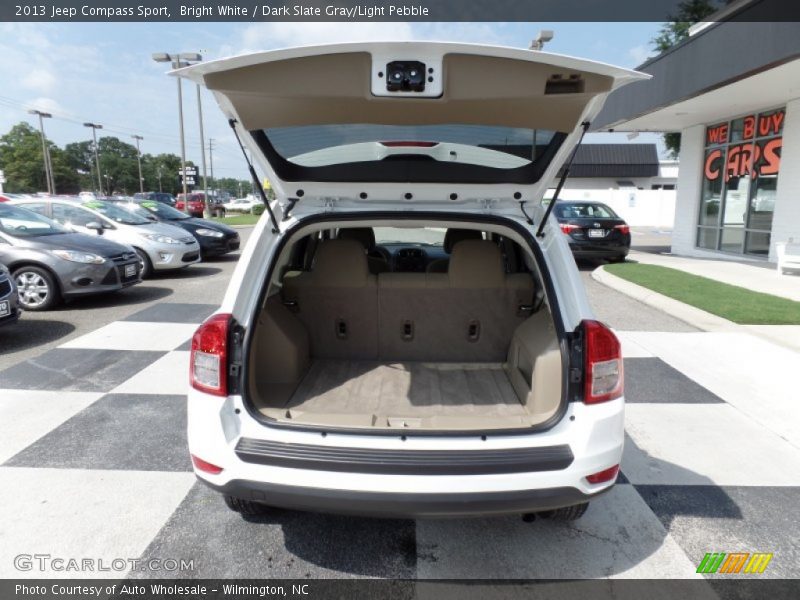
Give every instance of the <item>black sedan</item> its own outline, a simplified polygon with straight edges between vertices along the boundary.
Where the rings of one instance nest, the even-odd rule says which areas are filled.
[[[153,200],[139,200],[134,203],[127,203],[122,206],[148,218],[180,227],[191,233],[198,241],[203,259],[221,255],[240,249],[240,238],[237,230],[218,222],[189,216],[184,213],[161,202]]]
[[[573,201],[565,200],[557,202],[554,210],[562,232],[567,235],[570,248],[576,258],[602,258],[614,262],[623,261],[629,252],[631,241],[630,227],[607,205],[592,201]]]

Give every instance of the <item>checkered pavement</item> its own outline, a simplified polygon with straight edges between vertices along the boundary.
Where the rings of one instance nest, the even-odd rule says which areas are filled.
[[[194,480],[187,454],[184,426],[188,341],[197,324],[214,310],[210,305],[161,303],[0,372],[0,577],[26,576],[12,567],[17,553],[99,559],[147,557],[195,559],[193,572],[130,573],[134,576],[249,577],[533,578],[692,578],[705,552],[770,551],[775,555],[764,577],[800,577],[800,493],[800,426],[792,377],[800,363],[797,354],[744,333],[694,333],[620,332],[625,355],[628,436],[619,485],[592,504],[585,517],[575,523],[523,522],[519,517],[441,520],[378,520],[280,511],[248,521],[229,511],[219,497]]]

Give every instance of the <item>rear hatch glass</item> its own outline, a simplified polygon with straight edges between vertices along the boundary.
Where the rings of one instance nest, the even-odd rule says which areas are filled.
[[[254,136],[283,180],[343,181],[406,181],[431,182],[463,181],[484,183],[537,180],[564,139],[563,133],[548,130],[456,124],[446,125],[417,125],[332,124],[273,128],[256,131]]]

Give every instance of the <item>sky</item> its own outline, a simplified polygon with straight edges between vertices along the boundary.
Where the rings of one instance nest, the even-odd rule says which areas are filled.
[[[45,120],[46,137],[59,145],[91,139],[91,130],[81,124],[89,121],[104,125],[99,135],[113,135],[133,144],[132,135],[142,135],[141,152],[180,154],[176,82],[165,75],[166,67],[150,59],[153,52],[200,52],[206,60],[255,51],[328,42],[419,39],[486,43],[527,48],[540,29],[552,29],[556,34],[545,50],[633,68],[652,55],[650,42],[660,27],[659,23],[474,23],[203,23],[0,23],[0,136],[21,120],[38,127],[38,120],[26,111],[33,108],[52,113],[53,118]],[[214,140],[213,166],[215,177],[249,178],[237,144],[212,95],[202,90],[205,136]],[[201,163],[196,92],[190,84],[184,84],[184,109],[188,160]],[[587,142],[627,142],[626,134],[589,134]],[[660,142],[660,135],[642,134],[634,142]]]

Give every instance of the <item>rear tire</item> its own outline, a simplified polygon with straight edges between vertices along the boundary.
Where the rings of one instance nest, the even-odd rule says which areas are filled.
[[[540,512],[538,515],[544,518],[556,521],[573,521],[578,519],[583,516],[588,508],[589,504],[590,503],[587,502],[577,505],[555,509],[553,510]]]
[[[262,515],[270,512],[270,507],[260,503],[247,500],[233,496],[225,495],[224,498],[225,504],[232,510],[239,513],[244,516],[249,516]]]

